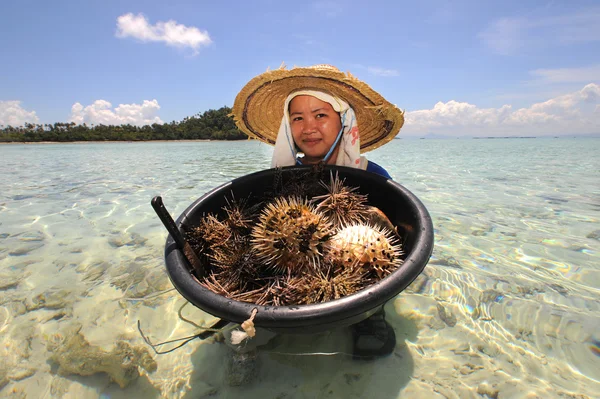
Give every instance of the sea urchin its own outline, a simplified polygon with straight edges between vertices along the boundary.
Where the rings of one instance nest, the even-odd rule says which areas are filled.
[[[326,215],[336,228],[340,228],[346,225],[365,221],[364,214],[367,208],[366,204],[367,200],[367,196],[356,192],[356,188],[352,188],[344,185],[344,180],[341,180],[337,174],[334,177],[333,172],[330,176],[330,184],[320,183],[328,190],[328,194],[314,197],[312,201],[317,203],[316,210]]]
[[[315,211],[308,201],[299,197],[279,197],[267,205],[261,214],[258,222],[252,231],[252,243],[259,258],[267,265],[278,270],[298,270],[308,265],[317,266],[323,253],[323,244],[331,237],[331,225],[323,215]]]

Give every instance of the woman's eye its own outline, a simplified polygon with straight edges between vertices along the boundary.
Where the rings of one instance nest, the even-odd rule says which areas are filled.
[[[293,123],[294,122],[303,120],[302,119],[302,117],[298,117],[300,116],[292,118]]]
[[[326,114],[322,113],[318,114],[317,113],[316,118],[321,118],[327,116]]]

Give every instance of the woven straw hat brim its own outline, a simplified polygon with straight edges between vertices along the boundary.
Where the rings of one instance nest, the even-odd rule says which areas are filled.
[[[283,116],[283,105],[288,95],[297,90],[317,90],[327,92],[344,100],[354,109],[357,119],[361,143],[361,153],[373,150],[392,140],[400,130],[404,122],[403,112],[394,105],[385,100],[382,96],[365,83],[349,74],[344,73],[331,66],[318,66],[268,71],[252,79],[237,95],[234,104],[232,114],[239,129],[252,138],[274,145]]]

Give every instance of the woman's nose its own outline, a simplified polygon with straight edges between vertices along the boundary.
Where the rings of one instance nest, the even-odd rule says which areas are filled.
[[[303,133],[312,133],[316,131],[316,122],[315,118],[306,118],[304,119],[303,128]]]

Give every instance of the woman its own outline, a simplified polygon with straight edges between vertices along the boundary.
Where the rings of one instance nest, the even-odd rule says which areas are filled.
[[[271,167],[280,167],[298,164],[314,164],[321,163],[359,168],[391,178],[387,171],[380,166],[366,159],[361,153],[375,149],[393,139],[404,123],[403,112],[388,102],[365,83],[328,65],[317,65],[305,68],[281,69],[266,72],[254,78],[240,91],[235,100],[232,114],[238,127],[249,136],[275,146]],[[367,319],[352,326],[354,340],[353,353],[355,359],[369,359],[390,354],[394,349],[396,340],[393,328],[386,322],[383,308]]]
[[[386,171],[360,154],[373,150],[390,141],[396,136],[404,122],[403,112],[384,98],[365,83],[328,65],[318,65],[310,67],[268,71],[254,78],[242,88],[235,101],[232,114],[239,128],[250,137],[275,146],[271,167],[283,166],[320,161],[331,164],[360,168],[389,176]],[[314,120],[308,114],[295,116],[294,120],[290,119],[290,106],[301,106],[298,104],[307,101],[306,97],[312,97],[320,101],[328,103],[339,116],[340,130],[335,132],[335,140],[319,141],[324,133],[306,122],[315,122],[320,118],[319,113],[313,114]],[[323,149],[318,143],[330,144],[330,154],[312,153],[310,149]],[[311,144],[309,136],[312,134],[318,142]],[[308,150],[309,158],[303,159],[302,155]],[[304,128],[305,141],[300,133]]]
[[[272,167],[291,165],[293,162],[305,164],[315,164],[320,162],[361,168],[391,178],[387,171],[373,162],[367,161],[365,157],[360,157],[360,136],[354,112],[345,101],[321,91],[311,90],[304,90],[291,93],[284,104],[284,114],[281,132],[278,136],[278,141],[284,145],[275,147]],[[285,144],[290,139],[290,135],[295,145],[293,150],[287,151]],[[299,153],[304,155],[301,159],[297,158]]]

